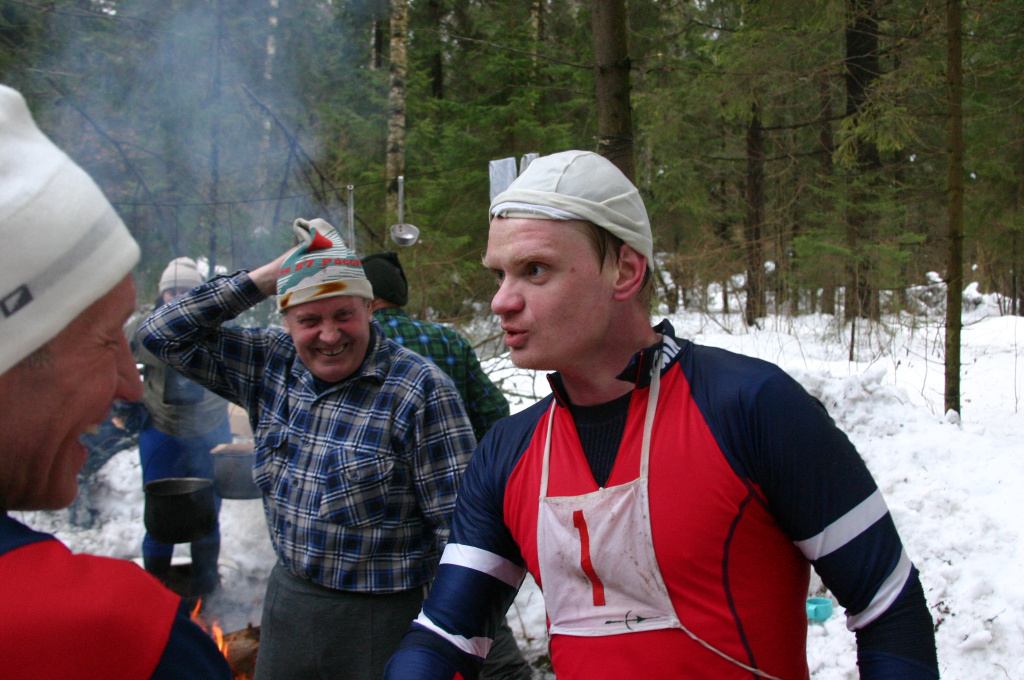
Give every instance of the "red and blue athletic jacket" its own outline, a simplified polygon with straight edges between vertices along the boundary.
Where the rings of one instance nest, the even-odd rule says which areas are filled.
[[[4,514],[0,518],[0,669],[4,680],[32,680],[70,678],[80,680],[229,680],[232,676],[229,665],[210,637],[191,621],[186,603],[138,566],[125,560],[74,554],[52,536],[31,529]]]
[[[811,565],[847,612],[847,626],[857,634],[861,679],[938,679],[932,623],[917,573],[905,552],[883,498],[859,454],[817,400],[774,364],[675,338],[667,320],[654,329],[662,335],[661,390],[652,432],[649,491],[653,547],[673,605],[681,622],[701,643],[677,628],[598,637],[553,635],[550,641],[551,661],[559,680],[636,677],[749,680],[762,673],[786,680],[807,679],[805,602]],[[554,394],[494,426],[475,451],[459,492],[450,539],[427,602],[388,667],[388,679],[474,678],[499,621],[510,605],[527,570],[544,590],[538,564],[536,531],[542,455],[550,408],[555,408],[549,491],[550,496],[578,496],[598,489],[593,477],[568,474],[567,457],[584,455],[558,378],[552,380]],[[638,475],[641,436],[655,346],[639,353],[619,377],[635,384],[623,436],[608,486],[630,482]],[[709,646],[755,670],[757,675],[715,653]]]

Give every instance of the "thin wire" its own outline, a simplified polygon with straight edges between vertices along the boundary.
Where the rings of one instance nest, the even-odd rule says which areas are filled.
[[[266,197],[252,199],[178,203],[150,202],[123,202],[111,201],[114,206],[135,207],[198,207],[222,205],[236,205],[306,198],[316,195],[321,192],[310,192],[284,196]],[[490,161],[485,161],[431,171],[404,175],[405,179],[431,176],[487,164]],[[396,178],[392,178],[350,185],[355,188],[389,183]],[[331,187],[323,192],[325,193],[341,195],[343,189]],[[349,185],[345,184],[346,193]]]

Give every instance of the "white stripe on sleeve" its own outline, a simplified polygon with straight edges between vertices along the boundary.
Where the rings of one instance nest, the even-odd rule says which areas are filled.
[[[871,623],[884,613],[901,593],[907,581],[913,564],[904,550],[896,567],[876,593],[870,604],[859,614],[848,616],[847,621],[847,627],[851,632],[864,627]]]
[[[466,545],[448,543],[445,548],[439,564],[450,564],[467,568],[487,574],[518,590],[522,584],[527,572],[525,568],[521,567],[498,555],[482,549]]]
[[[427,629],[443,638],[462,651],[476,656],[482,659],[486,657],[493,642],[492,639],[481,637],[467,638],[446,632],[435,624],[421,611],[415,622]]]
[[[855,538],[889,512],[880,490],[876,489],[874,493],[844,515],[828,526],[819,534],[807,539],[796,541],[795,545],[799,548],[808,560],[814,561],[839,549]]]

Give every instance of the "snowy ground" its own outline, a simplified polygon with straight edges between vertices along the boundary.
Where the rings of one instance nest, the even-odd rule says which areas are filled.
[[[886,497],[911,557],[919,568],[936,628],[941,675],[948,680],[1024,679],[1024,515],[1019,506],[1024,479],[1024,318],[998,317],[992,304],[984,304],[966,316],[963,337],[962,419],[943,414],[942,322],[891,318],[886,324],[858,329],[857,361],[849,362],[849,327],[837,332],[830,316],[769,319],[761,329],[747,329],[736,319],[687,312],[671,318],[679,336],[766,359],[781,365],[818,397],[858,447]],[[30,525],[56,534],[76,551],[136,559],[142,535],[142,498],[137,452],[131,449],[113,458],[86,492],[100,513],[97,528],[85,531],[69,525],[67,512],[12,514]],[[225,584],[224,627],[227,632],[258,621],[263,582],[274,560],[259,501],[225,501],[221,516],[224,546],[221,573]],[[846,630],[839,607],[827,623],[810,625],[808,661],[815,680],[852,680],[856,678],[854,635]],[[546,652],[543,602],[540,593],[528,581],[508,617],[531,659]],[[518,371],[499,358],[486,363],[512,397],[514,412],[549,392],[543,377]]]

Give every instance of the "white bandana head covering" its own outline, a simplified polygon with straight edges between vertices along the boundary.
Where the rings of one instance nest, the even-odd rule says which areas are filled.
[[[653,260],[653,241],[647,212],[637,189],[612,162],[594,152],[572,150],[538,158],[504,191],[493,198],[489,212],[492,217],[588,221],[607,230],[646,257],[650,268]]]
[[[0,242],[4,243],[0,253],[0,375],[60,333],[72,320],[121,281],[138,262],[141,250],[94,180],[38,129],[20,92],[0,84]]]

